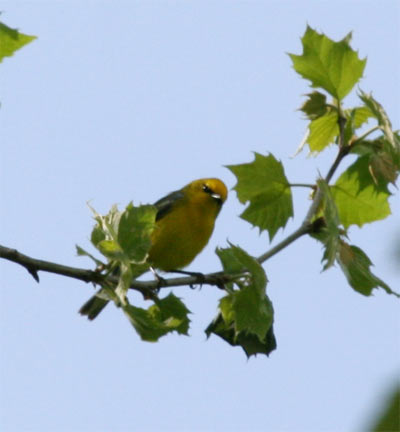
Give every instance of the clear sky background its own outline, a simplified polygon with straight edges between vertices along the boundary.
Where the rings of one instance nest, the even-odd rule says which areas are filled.
[[[319,158],[307,158],[306,152],[290,159],[303,136],[306,124],[298,110],[309,85],[293,71],[287,52],[301,53],[300,39],[308,23],[337,41],[353,30],[353,46],[368,61],[361,89],[373,92],[399,128],[400,29],[399,1],[138,1],[120,2],[90,1],[14,1],[1,2],[3,23],[39,38],[0,64],[1,84],[1,243],[31,256],[79,267],[92,267],[91,261],[75,256],[75,243],[91,250],[89,236],[94,222],[87,201],[100,212],[107,212],[112,204],[149,203],[197,178],[216,175],[232,189],[236,179],[223,165],[250,162],[254,151],[273,154],[283,162],[290,182],[313,182],[319,172],[326,173],[336,152],[328,150]],[[120,310],[110,306],[92,323],[77,314],[79,307],[93,292],[92,286],[59,276],[41,273],[39,285],[21,266],[1,261],[1,328],[0,429],[6,432],[19,431],[364,431],[395,381],[399,379],[399,301],[379,290],[369,299],[351,290],[338,268],[321,273],[321,245],[304,237],[266,263],[269,295],[275,306],[278,348],[269,358],[261,356],[247,360],[244,352],[213,336],[207,341],[203,330],[214,317],[221,292],[209,286],[193,291],[184,286],[173,290],[192,310],[191,338],[171,334],[155,344],[141,342]],[[349,232],[352,242],[365,250],[375,264],[374,271],[394,289],[400,290],[399,262],[393,257],[400,234],[400,199],[391,197],[393,217]],[[270,247],[267,237],[237,217],[242,210],[233,190],[218,220],[211,242],[189,269],[206,272],[220,269],[214,248],[226,245],[227,238],[256,256]],[[308,190],[295,190],[295,218],[276,236],[275,243],[298,227],[309,205]],[[356,102],[354,95],[346,100],[348,107]]]

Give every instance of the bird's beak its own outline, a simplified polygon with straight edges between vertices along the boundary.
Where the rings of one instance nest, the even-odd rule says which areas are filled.
[[[213,198],[217,201],[219,205],[222,205],[223,202],[220,194],[214,193],[212,193],[211,196]]]

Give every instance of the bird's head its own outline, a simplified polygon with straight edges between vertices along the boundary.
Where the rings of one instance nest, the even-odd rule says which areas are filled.
[[[227,187],[225,185],[222,181],[216,178],[205,178],[203,179],[196,180],[186,186],[196,198],[196,202],[197,201],[205,203],[210,201],[215,203],[220,210],[222,204],[226,201],[228,193]]]

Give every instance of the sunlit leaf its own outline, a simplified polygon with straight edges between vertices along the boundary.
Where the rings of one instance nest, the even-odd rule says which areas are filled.
[[[338,118],[338,114],[333,111],[327,114],[312,121],[309,126],[309,130],[310,132],[307,140],[311,153],[316,153],[320,152],[326,148],[329,144],[333,143],[335,139],[339,133]]]
[[[391,213],[388,198],[390,194],[386,187],[382,187],[375,184],[374,180],[369,170],[369,156],[363,156],[350,166],[338,179],[332,189],[332,195],[335,201],[338,211],[340,220],[345,228],[351,225],[356,225],[361,226],[367,223],[386,218]]]
[[[255,160],[251,163],[227,166],[238,179],[235,189],[240,202],[249,204],[241,216],[245,220],[258,227],[262,230],[267,230],[270,238],[272,240],[279,228],[283,228],[286,224],[289,218],[293,216],[293,209],[291,192],[282,164],[271,155],[265,156],[255,153]]]
[[[298,55],[290,54],[293,64],[294,69],[304,78],[311,81],[311,87],[324,89],[334,97],[339,100],[343,99],[352,89],[362,76],[366,63],[366,59],[361,60],[358,56],[357,52],[352,49],[349,44],[352,35],[350,34],[342,40],[338,42],[333,41],[323,34],[320,34],[308,26],[302,39],[303,51],[303,55]]]
[[[369,108],[365,106],[344,110],[343,114],[346,119],[344,134],[345,141],[345,145],[346,145],[356,138],[356,131],[368,121],[373,115]]]
[[[118,228],[118,240],[119,244],[129,259],[137,263],[143,263],[147,257],[148,251],[151,245],[151,241],[150,236],[154,228],[156,214],[157,210],[154,206],[146,205],[135,207],[130,202],[120,217]]]
[[[355,128],[359,128],[369,120],[369,119],[373,117],[373,114],[370,109],[366,106],[360,106],[362,107],[358,107],[351,109],[354,121],[354,124]]]
[[[113,259],[115,260],[122,259],[124,258],[124,254],[118,243],[112,240],[102,240],[104,241],[99,242],[97,246],[98,246],[98,250],[105,256],[109,259]]]

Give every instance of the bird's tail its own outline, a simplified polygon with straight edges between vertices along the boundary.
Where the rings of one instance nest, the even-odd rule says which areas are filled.
[[[86,315],[90,321],[96,318],[105,307],[108,303],[109,301],[104,299],[97,295],[100,294],[102,290],[101,289],[93,296],[80,308],[79,313],[82,315]]]

